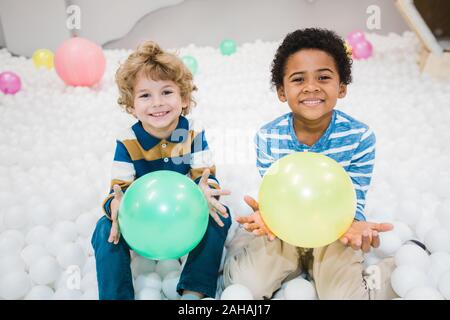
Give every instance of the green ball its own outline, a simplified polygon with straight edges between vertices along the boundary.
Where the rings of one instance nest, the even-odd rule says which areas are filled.
[[[206,231],[209,219],[209,212],[207,200],[198,185],[186,176],[173,171],[161,170],[146,174],[133,182],[126,191],[120,204],[118,219],[121,232],[126,242],[135,252],[144,257],[157,260],[166,259],[176,259],[185,255],[195,248],[202,239]]]
[[[187,55],[188,56],[183,56],[182,59],[183,63],[186,65],[193,75],[194,75],[197,73],[198,67],[198,63],[196,59],[194,57]]]
[[[220,51],[222,55],[231,55],[235,53],[237,48],[237,45],[235,41],[228,39],[224,39],[220,44]]]

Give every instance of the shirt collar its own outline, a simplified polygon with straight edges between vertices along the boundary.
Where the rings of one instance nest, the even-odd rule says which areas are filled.
[[[144,129],[141,121],[139,121],[132,126],[132,130],[133,130],[140,145],[146,150],[148,150],[152,148],[163,140],[166,140],[170,142],[176,143],[180,143],[186,140],[188,133],[189,128],[189,124],[188,120],[184,117],[180,115],[176,129],[172,132],[171,136],[167,139],[162,139],[155,137],[150,134]]]
[[[288,130],[294,145],[296,149],[302,150],[321,151],[323,147],[326,143],[327,142],[330,135],[333,130],[335,121],[336,119],[336,110],[333,110],[332,117],[330,122],[326,130],[319,140],[313,145],[309,146],[300,142],[297,137],[294,129],[293,120],[293,114],[291,111],[289,118],[289,125],[288,123],[289,128]]]

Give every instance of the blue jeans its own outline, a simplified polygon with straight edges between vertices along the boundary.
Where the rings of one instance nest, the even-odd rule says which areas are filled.
[[[134,300],[134,292],[130,262],[130,248],[122,236],[117,245],[108,242],[111,225],[111,221],[104,215],[97,223],[91,242],[95,253],[98,287],[100,300]],[[181,294],[183,290],[189,290],[202,293],[206,296],[214,298],[216,293],[217,281],[224,244],[229,229],[231,225],[231,217],[226,218],[220,217],[224,223],[224,227],[220,227],[210,216],[207,229],[205,234],[201,241],[189,254],[185,265],[180,276],[180,280],[177,286],[178,293]]]

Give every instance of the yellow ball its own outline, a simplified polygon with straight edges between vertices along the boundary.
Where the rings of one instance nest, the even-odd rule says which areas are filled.
[[[34,64],[36,68],[45,67],[48,69],[52,69],[54,66],[54,55],[50,50],[46,49],[37,49],[33,54],[32,59]]]
[[[346,171],[334,160],[324,155],[312,152],[298,152],[279,159],[269,168],[263,178],[258,195],[260,212],[267,227],[280,239],[297,247],[314,248],[325,246],[339,239],[349,228],[353,220],[356,210],[356,193],[352,182]]]

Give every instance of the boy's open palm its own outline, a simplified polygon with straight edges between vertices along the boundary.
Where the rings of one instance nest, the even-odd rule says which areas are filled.
[[[393,230],[393,225],[389,223],[375,223],[363,221],[354,221],[350,227],[343,236],[339,239],[343,244],[347,246],[351,246],[355,250],[361,250],[364,252],[369,252],[372,247],[377,248],[380,244],[379,232],[385,232]]]
[[[211,188],[208,183],[208,178],[210,174],[210,169],[204,170],[198,185],[204,194],[207,200],[209,208],[209,213],[219,226],[223,227],[224,225],[219,216],[219,213],[222,217],[227,218],[228,216],[226,209],[215,197],[223,195],[229,195],[231,192],[227,190],[217,189]]]
[[[118,244],[120,237],[120,231],[118,223],[118,212],[120,204],[121,201],[123,197],[123,193],[119,185],[115,185],[113,186],[114,194],[114,199],[110,202],[111,214],[112,224],[109,239],[108,237],[108,242],[116,244]]]
[[[245,196],[244,201],[252,208],[253,212],[250,216],[237,216],[236,219],[237,222],[243,225],[244,229],[258,236],[267,235],[270,241],[273,241],[275,238],[275,236],[265,224],[260,214],[258,202],[249,196]]]

